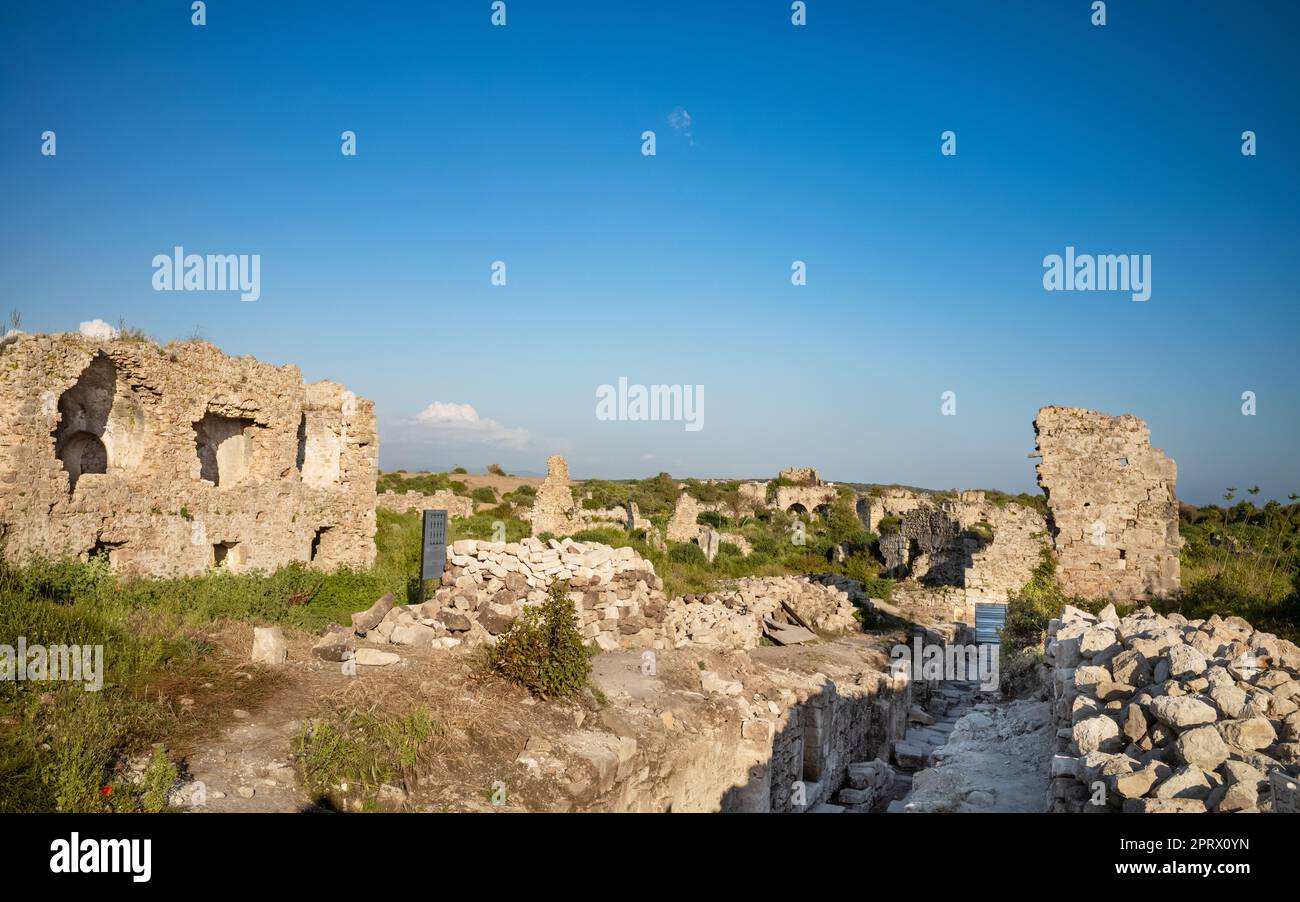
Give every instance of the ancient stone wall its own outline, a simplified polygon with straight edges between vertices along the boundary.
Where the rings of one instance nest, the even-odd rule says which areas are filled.
[[[305,385],[296,366],[276,367],[249,357],[231,358],[206,342],[177,342],[164,347],[148,342],[68,334],[14,335],[0,346],[0,513],[4,555],[17,561],[105,554],[115,569],[141,575],[193,574],[221,562],[233,570],[270,570],[298,560],[329,568],[342,564],[369,566],[374,560],[374,510],[378,447],[372,403],[329,381]]]
[[[752,515],[767,506],[767,482],[744,482],[737,487],[739,513],[743,515]]]
[[[909,577],[928,587],[951,587],[962,592],[961,604],[972,611],[975,603],[1003,603],[1030,580],[1047,540],[1047,523],[1038,510],[1013,502],[998,504],[988,501],[983,491],[962,492],[955,498],[934,497],[905,490],[892,490],[872,501],[871,519],[877,529],[885,516],[898,518],[899,525],[881,535],[880,546],[884,561],[883,575],[899,578]]]
[[[798,514],[811,513],[833,504],[839,495],[836,487],[825,485],[810,485],[808,486],[778,486],[774,507],[784,511],[794,510]]]
[[[1157,599],[1179,590],[1179,541],[1175,462],[1150,445],[1146,423],[1131,415],[1114,417],[1081,408],[1043,407],[1034,422],[1039,453],[1038,480],[1047,497],[1060,581],[1067,592],[1084,596],[1123,599]]]
[[[450,546],[442,584],[429,602],[410,608],[416,620],[432,630],[412,637],[424,640],[455,639],[473,644],[487,641],[504,631],[525,605],[544,601],[553,582],[566,581],[578,613],[584,638],[604,649],[668,647],[663,626],[668,604],[653,566],[628,547],[615,549],[603,544],[552,539],[546,542],[530,537],[514,544],[461,539]]]
[[[781,470],[778,475],[778,479],[800,486],[821,486],[822,482],[818,472],[815,468],[807,467],[796,467]]]
[[[576,530],[575,513],[576,507],[571,488],[567,463],[563,455],[551,455],[547,461],[547,476],[537,491],[530,517],[534,536],[547,533],[558,536],[570,534]]]
[[[672,515],[667,525],[666,537],[669,542],[691,542],[697,539],[700,527],[697,522],[697,516],[705,509],[694,497],[687,492],[683,492],[678,498]]]
[[[474,500],[463,496],[459,496],[448,490],[440,490],[430,495],[409,490],[402,493],[388,491],[377,494],[376,507],[401,512],[431,510],[446,510],[450,519],[464,518],[472,516],[474,512]]]

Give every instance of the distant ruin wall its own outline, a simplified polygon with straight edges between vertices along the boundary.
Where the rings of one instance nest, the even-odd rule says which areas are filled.
[[[556,536],[569,535],[576,530],[575,515],[576,506],[572,493],[567,462],[562,455],[551,455],[547,461],[547,476],[537,491],[530,515],[533,536],[549,533]]]
[[[1038,481],[1047,497],[1060,581],[1067,592],[1088,597],[1149,600],[1166,596],[1179,590],[1179,541],[1175,462],[1150,445],[1148,426],[1133,415],[1109,416],[1090,410],[1052,406],[1041,409],[1034,423],[1039,454]]]
[[[0,347],[0,515],[4,554],[13,561],[106,554],[113,569],[141,575],[195,574],[221,562],[236,571],[271,570],[298,560],[329,568],[342,564],[367,567],[374,561],[375,493],[378,448],[373,405],[330,381],[305,385],[296,366],[276,367],[249,357],[231,358],[206,342],[181,342],[162,347],[147,341],[93,339],[77,334],[14,335]]]
[[[474,515],[474,500],[463,496],[459,496],[448,490],[439,490],[430,495],[409,490],[402,493],[387,491],[378,494],[376,501],[377,507],[399,512],[408,512],[414,510],[446,510],[450,519],[466,518]]]
[[[881,533],[880,547],[885,560],[882,574],[896,578],[909,577],[928,587],[950,587],[962,591],[962,604],[972,612],[974,603],[1004,603],[1030,580],[1047,538],[1047,522],[1037,510],[1014,502],[1000,504],[989,501],[983,491],[963,491],[954,498],[938,498],[908,490],[895,489],[871,500],[870,523],[877,530],[886,516],[897,519],[899,524]]]

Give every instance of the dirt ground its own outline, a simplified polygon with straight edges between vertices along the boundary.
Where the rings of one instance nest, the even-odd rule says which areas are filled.
[[[289,662],[271,671],[247,663],[252,627],[231,623],[223,633],[219,655],[236,674],[247,674],[248,694],[226,693],[220,700],[227,710],[207,713],[219,725],[208,740],[193,744],[184,760],[182,800],[191,811],[314,811],[361,808],[363,800],[356,787],[335,787],[327,796],[309,797],[296,760],[298,738],[313,718],[351,712],[403,717],[420,706],[429,711],[438,731],[415,765],[394,776],[377,803],[380,808],[413,811],[568,811],[619,805],[608,793],[614,781],[638,781],[628,768],[662,760],[698,742],[730,747],[739,728],[733,700],[701,693],[701,672],[707,669],[725,679],[743,681],[748,697],[779,698],[771,683],[792,674],[879,671],[888,666],[883,638],[862,635],[805,647],[763,647],[746,654],[693,649],[657,652],[657,670],[647,675],[641,651],[602,654],[593,660],[592,688],[569,700],[538,701],[521,688],[484,676],[479,650],[417,650],[384,644],[383,649],[400,653],[401,662],[383,667],[358,667],[355,675],[345,675],[342,665],[318,660],[310,652],[315,636],[287,629]],[[202,784],[201,804],[193,804],[195,783]],[[363,794],[373,806],[374,791]]]

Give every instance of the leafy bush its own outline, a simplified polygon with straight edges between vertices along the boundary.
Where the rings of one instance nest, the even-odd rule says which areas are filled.
[[[723,514],[713,511],[702,511],[697,516],[697,524],[704,525],[716,529],[720,529],[731,525],[731,520]]]
[[[669,549],[669,558],[676,563],[700,566],[707,566],[708,562],[705,553],[697,544],[689,543],[675,543]]]
[[[878,533],[882,536],[891,534],[898,531],[901,526],[901,519],[895,516],[884,516],[878,523]]]
[[[539,604],[527,606],[500,637],[488,656],[490,667],[505,678],[525,687],[542,698],[560,697],[578,692],[586,685],[591,669],[591,654],[584,644],[579,630],[574,603],[569,599],[567,582],[557,581],[551,586],[547,600]]]
[[[498,500],[495,490],[489,487],[483,487],[475,488],[470,495],[471,499],[476,502],[485,503],[494,503]]]
[[[499,464],[492,463],[487,466],[486,471],[489,474],[504,477],[508,475]]]

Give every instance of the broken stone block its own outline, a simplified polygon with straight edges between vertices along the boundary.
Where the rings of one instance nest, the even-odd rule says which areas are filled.
[[[1096,716],[1081,721],[1073,726],[1072,737],[1082,756],[1094,751],[1113,752],[1121,751],[1122,745],[1119,727],[1113,719],[1107,716]]]
[[[389,641],[393,644],[411,646],[431,646],[438,637],[437,630],[419,623],[415,624],[401,625],[395,627],[389,637]]]
[[[1193,764],[1206,771],[1214,771],[1229,757],[1229,749],[1214,726],[1207,725],[1187,730],[1178,736],[1174,743],[1174,750],[1179,759],[1187,764]]]
[[[326,632],[315,644],[312,649],[312,654],[319,659],[332,662],[341,662],[347,658],[355,648],[356,644],[350,632],[340,627],[333,627]]]
[[[354,660],[356,664],[366,666],[387,666],[398,662],[402,659],[398,654],[367,647],[361,647],[354,652]]]
[[[1223,721],[1217,724],[1218,731],[1226,743],[1239,749],[1257,750],[1265,748],[1277,740],[1276,732],[1268,719],[1261,717],[1254,718]]]
[[[1215,709],[1201,700],[1190,696],[1172,697],[1165,696],[1153,699],[1150,704],[1150,711],[1162,723],[1180,730],[1203,724],[1212,724],[1218,719]]]
[[[287,643],[279,626],[273,627],[255,627],[251,657],[251,662],[268,666],[281,666],[287,659]]]
[[[360,635],[363,635],[381,624],[394,605],[394,595],[390,592],[381,597],[366,611],[352,614],[351,619],[354,631]]]
[[[439,620],[449,632],[465,632],[471,629],[472,623],[469,617],[457,612],[451,611],[444,611],[439,614]]]
[[[924,768],[928,765],[931,752],[931,747],[905,740],[895,740],[892,751],[895,763],[901,767],[917,770]]]
[[[1175,770],[1152,790],[1152,795],[1159,799],[1195,799],[1203,802],[1209,795],[1212,788],[1203,769],[1193,764],[1188,764]]]

